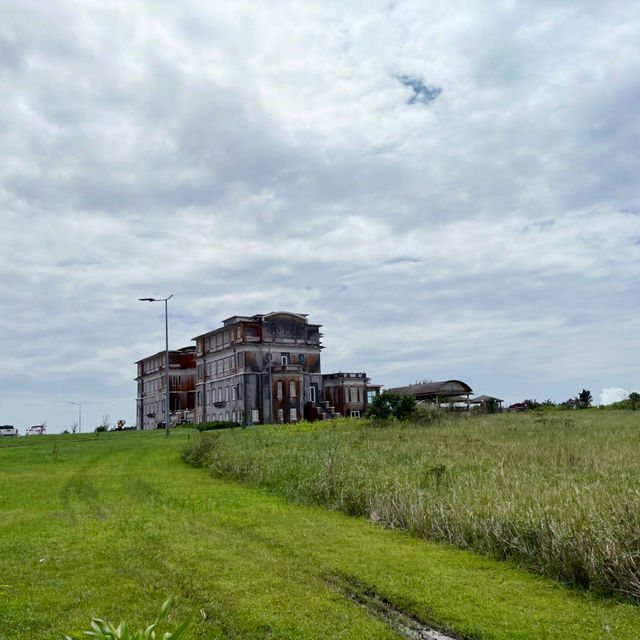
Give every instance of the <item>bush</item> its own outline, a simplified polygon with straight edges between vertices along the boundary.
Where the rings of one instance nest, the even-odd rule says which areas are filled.
[[[427,402],[416,403],[414,414],[411,419],[411,422],[421,426],[431,425],[440,422],[445,416],[445,412],[442,408]]]
[[[181,454],[183,461],[195,467],[206,467],[210,462],[213,455],[219,450],[220,444],[220,434],[212,434],[204,433],[198,438],[197,442],[191,444],[184,449]]]
[[[208,421],[203,423],[199,423],[196,427],[200,432],[205,431],[222,429],[235,428],[243,426],[239,423],[234,421]]]
[[[401,421],[408,420],[416,415],[416,401],[414,396],[395,394],[385,390],[383,393],[375,397],[371,403],[367,412],[367,416],[376,420],[386,420],[393,419]]]

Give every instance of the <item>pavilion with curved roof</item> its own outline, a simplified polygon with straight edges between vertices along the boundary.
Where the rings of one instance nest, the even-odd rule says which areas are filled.
[[[445,381],[435,381],[418,383],[401,387],[387,389],[387,391],[401,395],[410,395],[415,397],[416,401],[424,401],[433,403],[439,406],[443,401],[448,403],[461,402],[466,402],[468,412],[470,408],[470,396],[473,392],[472,388],[461,380],[447,380]]]

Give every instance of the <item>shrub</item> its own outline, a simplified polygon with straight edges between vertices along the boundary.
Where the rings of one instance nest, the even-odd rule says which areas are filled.
[[[203,433],[196,442],[191,444],[184,449],[181,454],[183,461],[195,467],[203,467],[210,463],[212,456],[219,449],[220,441],[219,443],[220,434],[213,434]]]
[[[205,431],[222,429],[235,428],[242,426],[240,423],[233,421],[208,421],[203,423],[199,423],[196,428],[200,431]]]
[[[414,423],[423,426],[439,423],[445,416],[445,412],[442,408],[427,402],[422,402],[416,404],[414,413],[411,420]]]
[[[395,419],[400,421],[404,421],[413,417],[416,412],[416,401],[414,396],[395,394],[385,390],[383,393],[375,397],[371,403],[367,412],[367,416],[377,420],[384,420]]]

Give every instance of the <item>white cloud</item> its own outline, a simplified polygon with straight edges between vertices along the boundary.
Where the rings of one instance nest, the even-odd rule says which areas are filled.
[[[0,1],[0,91],[6,98],[0,107],[0,270],[2,375],[4,421],[27,422],[29,397],[46,405],[83,397],[96,402],[96,421],[104,398],[116,405],[109,413],[134,421],[133,362],[163,344],[162,310],[142,306],[137,297],[172,294],[170,335],[176,348],[230,315],[285,309],[309,313],[311,321],[325,324],[325,369],[365,369],[387,387],[426,377],[461,377],[477,390],[515,401],[530,397],[564,400],[585,388],[605,388],[611,379],[637,386],[638,346],[628,338],[639,330],[640,197],[637,190],[640,82],[639,16],[630,2],[492,6],[477,2],[331,2],[113,3],[107,6],[73,2],[19,4]],[[404,74],[443,91],[430,103],[407,105],[411,92],[396,79]]]
[[[618,387],[607,387],[602,389],[600,396],[599,404],[603,405],[607,405],[626,399],[631,391],[629,390]]]

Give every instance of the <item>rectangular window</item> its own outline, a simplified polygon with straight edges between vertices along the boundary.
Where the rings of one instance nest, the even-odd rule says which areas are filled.
[[[284,411],[281,407],[279,410],[278,408],[278,421],[279,423],[283,423],[284,421]]]
[[[199,406],[199,408],[202,404],[202,395],[201,391],[197,391],[197,406]]]
[[[229,399],[230,394],[229,390],[229,386],[226,386],[225,389],[225,401],[229,401],[230,397]]]
[[[316,388],[315,386],[311,386],[309,389],[309,398],[310,402],[316,402]]]
[[[350,417],[356,418],[360,418],[360,411],[354,410],[355,411],[350,411]]]
[[[290,411],[290,420],[293,421],[297,421],[297,409],[295,408],[291,408]]]
[[[281,364],[284,365],[288,365],[290,361],[290,354],[288,353],[281,353]]]
[[[236,387],[237,386],[233,385],[231,387],[231,400],[234,401],[235,401],[236,397]]]
[[[358,399],[357,401],[361,403],[363,400],[363,389],[362,387],[358,387],[357,390],[358,395]]]
[[[241,327],[239,324],[236,328],[236,339],[237,341],[241,339]]]
[[[283,382],[281,381],[277,381],[277,398],[280,399],[283,397]]]
[[[202,377],[203,369],[202,364],[198,364],[197,369],[197,375],[200,380]]]
[[[294,381],[290,381],[289,386],[289,393],[290,397],[296,397],[296,382]]]
[[[373,401],[377,394],[376,390],[367,390],[367,403],[369,404]]]
[[[350,401],[354,403],[357,402],[357,390],[355,387],[351,387],[350,390]]]
[[[243,367],[244,363],[244,355],[242,352],[238,352],[240,353],[237,353],[237,365],[239,368]]]
[[[240,399],[244,396],[242,394],[243,392],[242,387],[242,383],[238,383],[237,386],[237,398]]]
[[[251,413],[251,417],[252,423],[259,423],[259,410],[255,409],[253,409]]]

